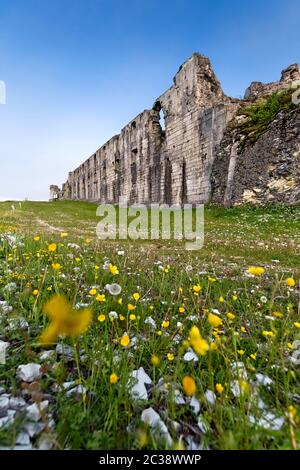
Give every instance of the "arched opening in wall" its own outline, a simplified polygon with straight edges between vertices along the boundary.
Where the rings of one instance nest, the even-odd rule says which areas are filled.
[[[136,162],[138,152],[137,148],[133,148],[131,151],[131,162]]]
[[[154,105],[153,109],[159,113],[159,123],[161,130],[165,133],[166,126],[165,119],[165,114],[160,101],[156,101]]]
[[[163,110],[161,108],[159,115],[159,120],[160,126],[163,131],[165,131],[166,126],[165,125],[165,118]]]

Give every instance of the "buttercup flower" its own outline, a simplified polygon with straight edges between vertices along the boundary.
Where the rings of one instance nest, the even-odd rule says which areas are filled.
[[[58,263],[52,263],[52,267],[54,270],[58,270],[61,269],[61,265]]]
[[[187,396],[191,396],[195,394],[196,390],[196,384],[194,379],[190,376],[185,376],[182,381],[183,390]]]
[[[202,337],[198,328],[199,327],[193,326],[190,331],[189,336],[190,341],[191,345],[196,353],[199,355],[205,355],[209,349],[209,346],[206,340],[202,338]]]
[[[121,339],[120,342],[120,343],[123,347],[127,347],[130,343],[130,339],[128,335],[126,334],[124,334]]]
[[[210,325],[214,327],[218,327],[222,325],[223,324],[222,319],[217,315],[215,315],[211,313],[208,316],[208,321]]]
[[[99,294],[96,296],[96,300],[99,302],[105,302],[106,298],[105,300],[105,294]]]
[[[193,289],[194,293],[199,293],[201,289],[201,288],[200,284],[196,284],[198,285],[193,285]]]
[[[50,325],[45,329],[40,338],[40,343],[46,345],[55,342],[55,341],[59,335],[72,336],[78,336],[87,330],[92,319],[92,309],[86,308],[79,310],[75,310],[65,297],[60,295],[56,295],[46,303],[44,307],[44,313],[51,319]]]
[[[218,383],[217,383],[215,387],[217,393],[222,394],[224,390],[224,388],[222,384]]]
[[[274,332],[272,331],[268,331],[266,330],[262,332],[263,336],[266,337],[274,337],[276,336]]]
[[[112,275],[116,275],[119,274],[119,270],[118,270],[117,266],[114,265],[110,263],[109,265],[109,269]]]
[[[135,301],[138,301],[140,297],[140,294],[137,292],[135,292],[132,297],[133,297]]]
[[[226,315],[229,320],[233,320],[235,317],[235,315],[233,313],[229,312],[228,311],[227,315]]]
[[[48,245],[48,250],[51,252],[55,252],[57,249],[57,245],[54,243]]]
[[[113,372],[110,376],[110,384],[115,384],[117,383],[119,379],[117,375],[114,373]]]

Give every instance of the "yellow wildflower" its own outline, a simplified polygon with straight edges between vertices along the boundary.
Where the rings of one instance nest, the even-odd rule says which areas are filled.
[[[199,284],[195,285],[193,285],[193,289],[194,293],[199,293],[201,289],[201,285]]]
[[[174,359],[174,354],[173,353],[169,353],[167,354],[167,358],[169,361],[173,361]]]
[[[140,294],[137,292],[135,292],[132,297],[133,297],[135,301],[138,301],[140,297]]]
[[[222,394],[224,390],[224,388],[222,384],[218,383],[217,383],[215,387],[217,393]]]
[[[185,376],[182,381],[183,389],[184,391],[187,396],[191,396],[195,394],[196,390],[196,384],[194,379],[190,376]]]
[[[34,236],[34,241],[40,241],[40,236]]]
[[[296,328],[299,329],[300,329],[300,322],[295,322],[293,323]]]
[[[184,313],[185,312],[185,308],[182,306],[183,307],[179,307],[179,313]]]
[[[127,307],[129,312],[130,311],[131,311],[135,309],[137,307],[135,306],[130,303],[129,303]]]
[[[94,296],[97,294],[97,290],[94,288],[93,288],[89,290],[89,295]]]
[[[105,302],[106,298],[105,299],[105,294],[98,294],[96,297],[96,301],[101,302]],[[94,293],[93,295],[95,295]]]
[[[57,245],[54,243],[48,245],[48,250],[51,252],[55,252],[57,249]]]
[[[212,277],[209,276],[208,279],[208,281],[212,283],[215,282],[216,282],[216,278]]]
[[[227,315],[226,315],[229,320],[233,320],[235,317],[235,315],[233,313],[229,312],[228,311]]]
[[[260,275],[264,274],[265,270],[263,267],[255,266],[250,266],[247,270],[248,273],[253,275],[256,276],[262,276]]]
[[[135,314],[130,314],[129,317],[129,319],[133,321],[137,319],[135,318],[137,318]]]
[[[245,351],[241,349],[236,351],[238,352],[237,353],[241,356],[243,356],[245,353]]]
[[[100,322],[104,322],[106,318],[107,317],[103,314],[100,314],[98,317],[98,321]]]
[[[117,383],[119,379],[117,375],[114,373],[113,372],[110,376],[110,384],[115,384]]]
[[[75,310],[65,297],[60,295],[56,295],[46,303],[44,307],[44,313],[50,318],[51,322],[49,326],[45,329],[40,338],[40,342],[43,344],[49,344],[54,342],[59,335],[72,336],[77,336],[86,331],[92,319],[92,310],[87,308],[79,310]]]
[[[196,353],[200,355],[205,355],[209,349],[209,346],[206,340],[202,338],[202,337],[198,328],[199,327],[193,326],[190,331],[190,341],[191,345]]]
[[[272,331],[268,331],[266,330],[262,332],[263,336],[266,337],[274,337],[276,336],[274,332]]]
[[[209,313],[208,317],[208,321],[210,325],[214,327],[218,327],[222,325],[222,319],[217,315],[210,313]]]
[[[286,285],[288,285],[290,287],[294,287],[296,283],[294,279],[292,277],[288,277],[285,281]]]
[[[169,323],[171,323],[167,320],[164,320],[161,325],[163,329],[164,328],[168,328],[169,327]]]
[[[61,238],[65,238],[69,235],[68,234],[67,232],[63,232],[60,234]]]
[[[222,296],[220,296],[218,300],[220,301],[218,302],[224,303],[225,301],[224,297]]]
[[[127,347],[130,343],[130,339],[128,335],[126,334],[127,335],[123,335],[120,341],[120,343],[123,347]]]
[[[153,355],[151,358],[151,362],[154,367],[155,367],[159,364],[160,360],[158,356],[157,355]]]
[[[52,263],[52,267],[54,270],[58,270],[61,269],[61,265],[58,263]]]
[[[39,290],[38,289],[34,289],[36,290],[33,290],[32,294],[33,296],[37,296],[39,294]]]

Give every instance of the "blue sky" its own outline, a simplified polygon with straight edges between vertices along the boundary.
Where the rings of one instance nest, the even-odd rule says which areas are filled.
[[[7,89],[7,104],[0,107],[0,199],[48,199],[48,186],[52,183],[60,184],[66,179],[68,171],[73,169],[123,127],[132,118],[144,109],[151,107],[155,98],[171,85],[173,77],[179,67],[195,50],[209,57],[226,93],[238,97],[243,95],[245,89],[252,80],[271,81],[279,79],[281,69],[295,62],[300,62],[299,36],[300,26],[300,5],[298,0],[252,1],[165,0],[0,0],[0,79],[5,81]]]

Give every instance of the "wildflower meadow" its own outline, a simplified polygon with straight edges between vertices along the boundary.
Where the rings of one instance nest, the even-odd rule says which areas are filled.
[[[0,203],[0,448],[41,449],[172,449],[176,450],[229,449],[298,449],[300,439],[299,427],[300,331],[299,273],[300,206],[236,207],[228,210],[212,207],[205,208],[205,240],[202,250],[188,252],[181,241],[98,240],[96,234],[96,204],[64,201],[49,203]]]

